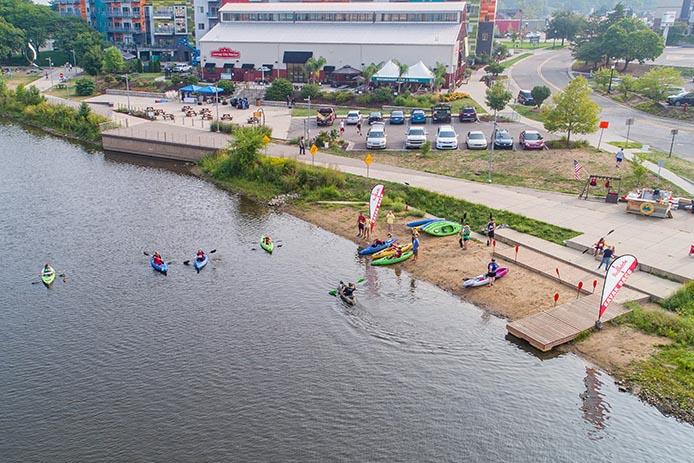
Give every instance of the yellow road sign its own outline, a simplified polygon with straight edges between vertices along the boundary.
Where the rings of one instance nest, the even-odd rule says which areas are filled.
[[[368,166],[370,166],[373,162],[374,159],[371,153],[367,153],[367,154],[364,159],[364,163]]]
[[[318,151],[318,147],[314,144],[312,144],[310,148],[310,151],[311,155],[315,156],[315,155]]]
[[[265,134],[262,140],[263,144],[266,145],[270,142],[270,138],[266,135]]]

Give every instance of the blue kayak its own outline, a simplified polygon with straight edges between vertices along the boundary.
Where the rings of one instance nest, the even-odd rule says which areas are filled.
[[[161,273],[165,275],[167,275],[168,267],[167,263],[165,262],[159,265],[155,264],[154,259],[152,256],[150,259],[150,264],[152,268],[156,271]]]
[[[398,240],[394,237],[388,240],[383,243],[378,245],[373,244],[369,246],[358,251],[359,255],[370,255],[385,249],[389,247]]]
[[[207,265],[209,258],[207,254],[205,254],[204,259],[200,260],[196,257],[193,262],[193,265],[197,272],[199,272]]]
[[[405,225],[410,228],[420,227],[426,225],[427,225],[433,222],[447,220],[443,218],[427,218],[425,219],[421,219],[410,222]]]

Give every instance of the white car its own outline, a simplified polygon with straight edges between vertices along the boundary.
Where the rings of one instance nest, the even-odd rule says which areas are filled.
[[[458,138],[456,133],[452,126],[448,125],[443,125],[445,126],[440,126],[437,130],[435,145],[436,149],[458,149]]]
[[[361,115],[359,111],[349,111],[346,117],[345,118],[345,124],[348,125],[355,125],[359,123],[361,119]]]
[[[409,127],[406,134],[405,149],[414,148],[418,148],[422,146],[427,140],[427,133],[424,127]]]
[[[190,64],[184,63],[176,63],[173,68],[173,72],[181,73],[190,72],[194,69],[193,68]]]
[[[366,145],[367,149],[385,149],[387,141],[385,130],[385,125],[380,123],[374,123],[369,130],[367,136],[366,141]]]
[[[486,138],[483,132],[479,131],[471,131],[467,133],[466,141],[466,145],[468,149],[486,149],[488,145]]]

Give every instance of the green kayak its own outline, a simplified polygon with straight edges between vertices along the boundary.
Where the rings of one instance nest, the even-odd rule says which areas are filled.
[[[402,262],[407,260],[413,256],[413,251],[409,251],[404,253],[399,257],[392,256],[390,257],[386,257],[372,261],[370,265],[377,266],[390,265]]]
[[[431,223],[422,230],[431,235],[439,237],[454,235],[460,231],[462,227],[459,223],[448,221],[439,221]]]
[[[54,269],[48,265],[47,269],[43,270],[42,271],[40,276],[41,276],[42,281],[46,286],[50,286],[52,284],[56,277],[56,273]]]
[[[260,247],[264,250],[269,253],[272,253],[274,249],[274,242],[270,241],[269,245],[265,243],[265,235],[260,236]]]

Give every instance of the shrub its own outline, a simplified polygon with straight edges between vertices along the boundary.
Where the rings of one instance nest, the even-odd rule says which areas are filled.
[[[321,95],[321,87],[317,84],[305,84],[302,88],[300,93],[301,97],[305,99],[309,98],[315,99]]]
[[[379,103],[388,103],[392,102],[394,97],[390,88],[386,87],[381,87],[372,92],[372,101]]]
[[[151,73],[157,73],[161,72],[161,62],[158,60],[152,60],[148,62],[147,70]]]
[[[355,99],[356,104],[363,106],[367,106],[371,104],[373,100],[373,98],[371,94],[367,93],[360,95],[358,95]]]
[[[273,80],[271,84],[267,89],[265,95],[265,99],[275,101],[282,101],[287,99],[287,97],[291,96],[293,92],[293,85],[289,80],[281,78]]]
[[[419,150],[422,155],[426,157],[431,150],[431,142],[427,140],[420,146],[420,150]]]
[[[335,96],[335,102],[338,104],[343,104],[348,102],[351,101],[354,95],[350,92],[346,91],[339,91],[334,94]]]
[[[225,94],[230,95],[234,93],[235,89],[235,85],[232,81],[228,80],[221,80],[215,85],[218,87],[222,89]]]
[[[450,93],[441,95],[441,100],[445,102],[449,102],[456,101],[469,97],[469,94],[465,92],[456,92],[458,91]]]
[[[229,134],[233,134],[239,126],[238,124],[218,121],[213,121],[210,125],[210,131],[215,132],[219,132]]]
[[[486,72],[495,76],[497,76],[503,72],[505,68],[502,64],[494,62],[486,66],[485,69]]]
[[[665,308],[672,311],[676,311],[682,315],[694,316],[694,281],[690,281],[684,285],[676,292],[671,296],[663,301],[662,301],[661,305]]]
[[[613,73],[612,69],[603,68],[593,73],[593,80],[597,88],[605,92],[609,87],[610,79]]]

